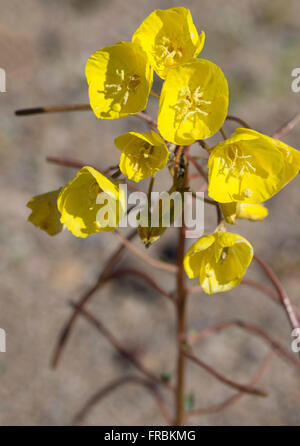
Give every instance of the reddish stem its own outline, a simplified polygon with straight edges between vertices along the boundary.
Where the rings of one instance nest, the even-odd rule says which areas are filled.
[[[299,328],[299,322],[290,299],[287,293],[279,280],[276,275],[272,270],[261,258],[254,254],[254,258],[272,282],[277,290],[284,309],[286,313],[290,323],[292,329]]]
[[[236,403],[241,398],[246,394],[243,392],[239,391],[233,395],[222,402],[202,409],[198,409],[192,410],[186,413],[186,417],[197,415],[201,415],[206,414],[218,412]],[[249,382],[248,387],[253,387],[261,378],[268,368],[271,363],[274,354],[272,350],[271,350],[259,368],[251,381]]]
[[[99,289],[103,286],[112,270],[119,259],[122,255],[126,248],[125,245],[121,245],[112,255],[107,262],[103,270],[98,277],[94,285],[90,288],[83,295],[79,300],[76,308],[62,329],[57,341],[51,362],[52,367],[56,368],[64,348],[71,333],[74,325],[80,313],[80,309],[84,307],[87,303]],[[127,239],[130,240],[138,233],[135,229],[128,235]]]
[[[281,127],[275,132],[273,133],[272,137],[278,139],[279,139],[288,134],[300,121],[300,113],[297,113],[294,117]]]
[[[75,304],[71,303],[73,307],[79,311],[81,315],[87,319],[108,341],[117,351],[120,355],[127,359],[130,362],[142,373],[149,379],[156,383],[164,386],[170,390],[173,390],[173,387],[168,382],[157,376],[150,370],[149,370],[129,351],[126,348],[104,325],[100,320],[95,318],[92,314],[83,308],[79,307]]]
[[[276,340],[269,335],[263,330],[259,327],[251,323],[238,320],[228,320],[230,321],[225,321],[210,327],[195,334],[191,336],[187,339],[188,344],[193,344],[198,341],[233,326],[237,326],[250,332],[266,341],[280,356],[288,361],[299,369],[300,369],[300,361],[293,355],[286,351],[282,345]]]
[[[186,300],[185,277],[183,267],[185,239],[185,230],[184,225],[179,229],[179,237],[177,253],[177,263],[178,267],[177,276],[177,373],[176,396],[176,409],[175,424],[178,426],[182,425],[184,414],[184,387],[185,365],[185,357],[182,348],[185,338]]]
[[[166,421],[169,425],[173,424],[171,417],[170,417],[168,409],[164,401],[157,388],[153,384],[152,382],[138,377],[132,376],[127,376],[118,378],[102,388],[89,398],[83,407],[77,414],[74,418],[73,423],[77,424],[83,421],[93,407],[112,392],[118,388],[126,384],[137,384],[142,386],[147,389],[154,398],[157,404],[157,405]]]
[[[198,365],[216,378],[223,383],[242,392],[264,397],[268,395],[263,391],[252,387],[238,383],[227,378],[212,367],[201,360],[188,351],[182,350],[183,354],[193,362]]]

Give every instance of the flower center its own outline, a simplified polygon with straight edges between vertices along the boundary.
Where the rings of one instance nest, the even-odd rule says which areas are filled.
[[[106,83],[105,86],[106,93],[108,91],[110,96],[114,99],[114,103],[112,105],[112,109],[115,111],[121,111],[122,105],[126,105],[128,101],[129,95],[134,92],[141,82],[141,76],[137,74],[126,73],[123,69],[117,69],[115,73],[116,73],[116,83]]]
[[[132,160],[134,164],[133,169],[134,171],[138,171],[141,165],[142,164],[149,159],[153,151],[153,146],[149,143],[145,141],[140,149],[140,152],[131,156]]]
[[[182,59],[183,55],[183,51],[182,47],[178,46],[173,42],[171,41],[169,37],[163,36],[158,42],[155,46],[154,56],[158,64],[162,63],[169,66],[173,65],[177,63]]]
[[[228,172],[240,178],[244,173],[249,173],[247,174],[253,173],[256,171],[255,167],[251,163],[253,156],[251,155],[245,155],[240,147],[236,146],[229,146],[227,150],[227,157],[229,161],[229,167]]]
[[[142,153],[143,157],[147,159],[148,158],[149,158],[152,153],[153,149],[153,147],[150,143],[146,142],[143,145],[143,149]]]
[[[178,114],[178,119],[184,123],[185,121],[190,120],[194,122],[199,115],[209,115],[206,111],[202,110],[203,105],[207,105],[211,104],[211,101],[205,100],[203,98],[203,93],[200,89],[200,86],[193,90],[191,90],[189,86],[185,86],[181,88],[175,107],[174,107]]]
[[[256,168],[252,165],[252,161],[253,155],[245,155],[241,147],[232,145],[227,148],[224,166],[224,168],[227,168],[227,180],[231,174],[232,175],[240,179],[241,179],[243,175],[247,173],[248,175],[252,174],[256,172]],[[242,195],[246,198],[251,198],[252,194],[252,190],[248,188],[241,191]]]

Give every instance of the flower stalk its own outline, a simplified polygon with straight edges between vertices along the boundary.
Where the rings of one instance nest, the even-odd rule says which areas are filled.
[[[185,341],[186,327],[186,299],[187,295],[185,287],[185,279],[183,267],[184,250],[185,242],[185,229],[183,225],[179,230],[179,234],[177,256],[178,271],[177,272],[177,372],[176,395],[176,409],[175,424],[178,426],[182,425],[184,414],[184,399],[185,377],[185,356],[183,352],[183,346]]]

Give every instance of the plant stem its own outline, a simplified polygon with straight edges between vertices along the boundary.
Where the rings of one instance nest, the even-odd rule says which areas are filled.
[[[191,162],[199,173],[205,180],[208,184],[208,175],[200,164],[198,163],[197,162],[192,155],[188,154],[186,154],[187,159]]]
[[[89,104],[77,104],[73,105],[54,106],[50,107],[35,107],[23,109],[16,110],[15,113],[16,116],[26,116],[38,114],[51,113],[61,112],[80,111],[91,111],[92,109]],[[140,112],[131,116],[135,116],[145,121],[152,127],[157,127],[157,122],[150,117],[149,115],[144,112]]]
[[[65,112],[72,111],[90,111],[91,109],[90,105],[88,104],[83,104],[77,105],[78,104],[74,105],[63,106],[43,107],[36,107],[24,109],[17,110],[15,111],[15,115],[19,116],[23,116],[36,114],[47,113]]]
[[[179,230],[179,236],[177,256],[178,265],[177,280],[177,292],[178,296],[177,307],[177,372],[176,399],[176,406],[175,425],[179,426],[183,424],[184,410],[184,386],[185,364],[185,357],[182,348],[185,337],[185,324],[186,296],[186,292],[184,280],[183,260],[184,256],[185,234],[185,228],[183,223],[182,226]]]
[[[228,139],[227,138],[227,136],[225,132],[221,126],[220,131],[220,132],[224,140]]]
[[[283,287],[280,281],[276,275],[273,271],[261,258],[254,254],[254,258],[272,282],[278,292],[280,300],[282,304],[287,316],[290,323],[291,328],[294,329],[299,328],[300,326],[296,313],[289,297],[287,293]],[[300,358],[300,351],[299,356]]]
[[[300,113],[297,113],[293,118],[281,127],[274,133],[272,135],[273,138],[279,139],[288,134],[300,121]]]
[[[251,129],[251,128],[247,123],[247,122],[240,118],[235,116],[229,115],[227,115],[226,120],[229,120],[234,121],[241,125],[242,125],[242,127]]]
[[[183,265],[185,250],[185,227],[184,216],[182,216],[182,223],[179,229],[179,234],[177,252],[177,322],[177,379],[175,396],[176,400],[175,425],[179,426],[183,425],[184,421],[185,409],[184,405],[185,399],[185,365],[186,359],[184,354],[184,350],[186,334],[186,303],[187,293],[185,283],[185,274]],[[174,182],[177,179],[179,162],[180,158],[183,153],[186,156],[187,162],[185,166],[185,172],[182,186],[184,187],[188,186],[188,176],[189,146],[185,146],[182,150],[179,146],[176,156],[174,174]]]

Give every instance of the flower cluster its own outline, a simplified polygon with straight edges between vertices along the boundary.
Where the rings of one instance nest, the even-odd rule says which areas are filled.
[[[197,58],[203,47],[205,39],[204,30],[199,34],[195,27],[189,10],[181,6],[165,10],[156,10],[149,15],[135,32],[130,42],[123,41],[95,52],[87,61],[86,74],[89,90],[90,105],[98,119],[115,119],[142,112],[146,107],[151,91],[154,71],[163,81],[159,102],[157,130],[149,133],[129,132],[115,138],[115,147],[121,151],[119,167],[123,175],[136,182],[151,177],[168,165],[174,176],[172,190],[184,191],[188,184],[177,183],[172,165],[174,158],[174,146],[184,154],[194,142],[211,137],[220,130],[227,116],[229,100],[229,93],[227,81],[220,67],[208,60]],[[262,203],[276,194],[299,173],[300,165],[300,153],[285,143],[247,128],[238,128],[230,137],[209,150],[208,173],[208,193],[222,213],[222,220],[214,233],[203,236],[188,249],[184,259],[184,268],[190,278],[200,277],[200,283],[206,294],[228,291],[240,283],[253,257],[253,249],[250,243],[240,235],[226,231],[225,223],[234,224],[239,217],[254,221],[264,219],[269,213]],[[91,234],[115,229],[124,215],[125,197],[120,191],[116,180],[109,179],[93,168],[87,166],[82,168],[70,182],[59,190],[38,196],[30,200],[28,206],[32,211],[29,220],[51,235],[61,232],[65,227],[78,237],[86,237]],[[162,230],[153,233],[149,229],[140,232],[149,244],[150,237],[158,238]],[[110,216],[106,225],[101,224],[108,212]]]

